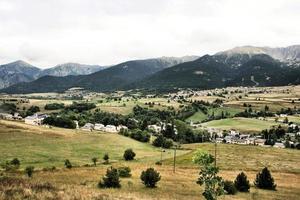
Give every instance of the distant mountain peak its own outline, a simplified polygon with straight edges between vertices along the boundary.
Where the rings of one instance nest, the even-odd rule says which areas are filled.
[[[34,66],[22,60],[16,60],[16,61],[2,65],[0,66],[10,66],[25,67],[34,67]]]
[[[250,56],[258,54],[266,54],[270,56],[275,59],[277,59],[281,61],[290,62],[291,60],[296,61],[300,61],[300,45],[291,45],[293,46],[283,47],[278,47],[274,48],[270,47],[265,47],[247,46],[243,46],[235,47],[235,48],[224,51],[219,52],[214,55],[221,55],[232,56],[238,54],[246,54]]]

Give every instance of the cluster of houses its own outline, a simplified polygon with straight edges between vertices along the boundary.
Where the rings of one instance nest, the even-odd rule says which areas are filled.
[[[106,126],[102,124],[96,123],[97,124],[87,123],[82,127],[81,126],[81,130],[86,131],[102,131],[112,133],[117,133],[121,131],[123,129],[127,130],[128,128],[126,126],[120,125],[117,126],[113,125],[106,125]]]
[[[241,134],[237,131],[233,130],[230,130],[229,133],[225,134],[227,135],[223,137],[218,136],[216,139],[216,142],[219,143],[239,144],[248,145],[255,145],[262,146],[264,145],[266,140],[261,138],[260,136],[252,136],[249,134]]]
[[[23,119],[19,114],[19,113],[10,114],[8,113],[0,113],[0,119],[11,120],[22,120]]]
[[[239,144],[246,145],[254,145],[268,147],[271,145],[265,145],[266,139],[262,138],[262,136],[260,135],[252,136],[249,134],[241,134],[237,131],[233,130],[230,130],[229,132],[225,134],[225,137],[222,132],[221,134],[217,134],[216,142],[219,143]],[[282,142],[274,142],[276,143],[272,146],[274,147],[277,148],[284,148],[286,147],[284,143]],[[290,138],[294,138],[297,136],[295,135],[300,135],[300,131],[299,133],[286,133],[286,136],[289,136]],[[289,144],[294,144],[294,142],[290,141],[289,140]]]
[[[161,131],[166,129],[167,125],[171,125],[170,123],[166,124],[167,123],[163,123],[161,122],[158,126],[157,124],[149,125],[148,124],[147,129],[155,133],[161,133]],[[175,124],[174,127],[174,131],[176,135],[178,133],[178,129],[177,131]]]

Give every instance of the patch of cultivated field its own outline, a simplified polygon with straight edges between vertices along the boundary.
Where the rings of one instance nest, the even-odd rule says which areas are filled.
[[[208,113],[209,114],[205,114],[201,111],[196,112],[195,114],[185,120],[188,122],[192,121],[195,122],[200,122],[206,119],[213,114],[215,115],[213,116],[221,116],[223,111],[224,114],[229,113],[230,116],[233,116],[238,113],[244,111],[238,108],[226,107],[220,107],[218,108],[209,108]]]
[[[76,165],[90,164],[93,157],[98,157],[100,160],[106,152],[110,155],[111,160],[118,160],[122,159],[123,153],[127,148],[131,148],[137,153],[136,162],[143,161],[150,161],[154,162],[160,159],[161,152],[159,148],[154,148],[152,145],[138,142],[134,140],[117,134],[113,134],[97,132],[92,133],[55,128],[50,129],[32,126],[14,122],[0,121],[0,148],[1,162],[15,158],[19,158],[24,165],[33,165],[37,167],[53,166],[62,167],[66,158]],[[172,151],[169,150],[164,153],[164,157],[168,157],[172,156]],[[186,152],[184,150],[178,154]]]
[[[250,118],[242,118],[239,117],[235,118],[230,118],[218,120],[210,121],[206,123],[203,123],[202,126],[207,127],[211,127],[216,128],[222,130],[229,130],[233,129],[238,130],[242,132],[259,132],[265,129],[268,129],[272,127],[273,126],[279,125],[280,124],[270,121],[266,121]]]
[[[107,101],[104,99],[102,103],[97,102],[97,107],[104,111],[109,112],[111,112],[119,114],[126,115],[130,114],[133,110],[133,107],[137,105],[144,107],[147,107],[151,109],[158,109],[163,110],[161,109],[166,109],[170,106],[175,107],[173,108],[178,109],[180,104],[178,102],[174,101],[168,101],[168,99],[164,98],[143,98],[136,100],[130,99],[127,101],[126,97],[120,101],[115,101],[113,100]],[[151,108],[147,105],[144,104],[150,102],[155,104]]]
[[[22,109],[25,108],[27,109],[32,106],[38,106],[40,108],[41,112],[45,113],[49,112],[53,112],[53,109],[52,111],[48,111],[44,109],[44,108],[46,104],[55,103],[65,103],[63,104],[68,105],[72,104],[73,101],[71,100],[60,100],[44,99],[29,99],[29,103],[22,103],[18,105],[16,106],[18,106],[20,110],[24,110]]]
[[[244,104],[244,103],[249,104],[251,104],[252,108],[252,109],[259,110],[263,110],[266,105],[270,108],[268,109],[273,112],[280,111],[280,109],[290,107],[290,108],[299,107],[300,105],[299,97],[300,97],[298,91],[294,90],[291,88],[292,92],[288,93],[283,93],[278,87],[278,91],[277,93],[255,94],[249,94],[248,96],[244,96],[240,99],[235,98],[226,102],[225,105],[231,107],[239,108],[241,109],[245,109]],[[294,102],[291,101],[294,100]]]

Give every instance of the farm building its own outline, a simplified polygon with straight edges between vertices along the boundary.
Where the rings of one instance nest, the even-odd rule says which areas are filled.
[[[92,131],[94,129],[94,125],[90,123],[86,123],[82,128],[81,126],[81,130],[86,131]]]
[[[31,116],[27,116],[25,119],[25,123],[27,124],[34,125],[42,125],[43,120],[48,116],[44,114],[35,114]]]
[[[115,133],[118,132],[117,129],[117,127],[113,125],[109,125],[105,126],[105,132]]]
[[[1,119],[5,119],[9,120],[13,119],[13,115],[6,113],[0,113],[0,117]]]
[[[105,125],[97,123],[96,123],[94,127],[94,130],[100,131],[104,131],[105,129]]]

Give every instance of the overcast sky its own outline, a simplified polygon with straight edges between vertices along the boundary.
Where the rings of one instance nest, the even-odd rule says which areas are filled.
[[[211,54],[237,46],[246,45],[269,46],[276,47],[300,44],[300,0],[0,0],[0,64],[21,59],[42,68],[66,62],[77,62],[87,64],[93,64],[108,65],[132,59],[136,59],[166,56],[175,56]]]

